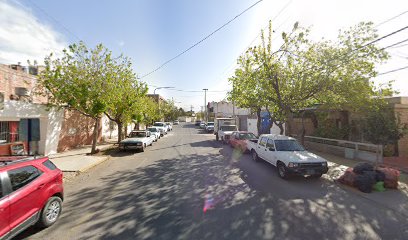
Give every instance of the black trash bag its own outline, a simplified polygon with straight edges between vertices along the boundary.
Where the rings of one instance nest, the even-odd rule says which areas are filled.
[[[375,171],[376,173],[376,178],[375,176],[376,182],[381,182],[379,181],[384,182],[385,180],[385,173],[381,171],[377,170]]]
[[[372,191],[373,185],[376,183],[375,178],[376,174],[374,171],[370,171],[368,172],[364,172],[364,174],[357,175],[355,182],[355,186],[362,192],[367,193],[371,193]]]
[[[362,174],[366,171],[372,171],[374,170],[374,166],[372,164],[363,162],[364,163],[360,163],[356,164],[356,165],[353,169],[353,171],[357,174]]]

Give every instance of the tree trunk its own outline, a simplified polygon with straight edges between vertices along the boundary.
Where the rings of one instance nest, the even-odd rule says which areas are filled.
[[[119,143],[121,142],[123,138],[122,139],[123,132],[122,134],[123,126],[122,122],[117,122],[118,130],[118,143]]]
[[[274,123],[279,127],[280,131],[280,135],[283,135],[284,133],[283,123],[278,123],[280,124]]]
[[[121,134],[127,135],[128,131],[128,127],[127,123],[124,127],[124,133]]]
[[[305,111],[303,111],[302,116],[302,127],[301,132],[299,138],[302,145],[304,146],[305,129],[304,119]]]
[[[289,136],[293,133],[292,128],[293,117],[293,113],[289,110],[286,110],[287,119],[286,126],[287,132],[286,130],[286,135]]]
[[[99,132],[99,126],[100,118],[98,117],[99,118],[95,118],[95,122],[93,134],[92,146],[91,150],[91,154],[95,154],[96,152],[96,146],[98,138]]]
[[[260,132],[261,128],[261,119],[262,121],[261,116],[261,110],[259,107],[257,110],[257,126],[258,136],[261,135],[261,130]]]

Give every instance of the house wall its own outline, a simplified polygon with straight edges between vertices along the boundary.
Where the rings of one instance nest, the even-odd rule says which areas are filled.
[[[75,148],[80,146],[92,144],[92,139],[93,129],[95,122],[92,118],[83,115],[77,111],[73,111],[65,110],[64,113],[62,127],[59,136],[58,152],[59,152]],[[102,123],[99,126],[99,134],[98,143],[102,138]]]
[[[210,102],[207,107],[208,107],[208,112],[210,112],[214,113],[216,119],[217,118],[227,117],[231,117],[235,114],[236,115],[249,115],[251,110],[243,108],[240,108],[230,102],[220,101],[222,102]]]
[[[21,87],[26,88],[30,93],[33,103],[46,103],[48,98],[41,96],[34,96],[32,93],[32,89],[36,86],[37,80],[36,76],[27,73],[22,66],[17,67],[17,70],[13,69],[8,65],[0,64],[0,93],[4,93],[4,100],[11,100],[12,95],[16,96],[15,87]]]
[[[408,127],[408,97],[400,97],[398,98],[394,98],[389,102],[391,102],[394,109],[395,113],[399,119],[401,124],[407,124]],[[408,157],[408,136],[406,133],[398,142],[398,149],[399,157]]]
[[[250,118],[248,119],[247,120],[247,131],[251,132],[258,136],[257,123],[257,119]],[[280,128],[275,125],[274,124],[270,130],[271,135],[272,134],[276,134],[279,135],[280,133]],[[283,125],[284,129],[285,129],[285,124],[284,127]]]
[[[48,110],[45,105],[29,103],[25,102],[17,101],[5,101],[3,110],[0,110],[0,121],[19,121],[23,118],[38,118],[40,121],[40,139],[41,139],[38,143],[38,153],[43,155],[47,155],[52,154],[57,152],[58,139],[58,135],[61,129],[63,113],[64,111],[53,108]]]
[[[102,118],[102,139],[104,140],[113,139],[118,137],[118,128],[116,123],[112,121],[106,116],[104,115]]]

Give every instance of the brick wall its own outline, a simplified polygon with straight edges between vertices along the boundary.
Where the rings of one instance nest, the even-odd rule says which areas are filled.
[[[58,152],[60,152],[78,147],[85,145],[92,145],[92,138],[94,123],[95,123],[93,119],[85,116],[76,111],[71,111],[65,110],[64,114],[64,118],[59,138]],[[101,141],[102,135],[102,127],[100,123],[99,133],[99,137],[98,142]]]
[[[22,66],[16,66],[17,70],[8,65],[0,64],[0,91],[4,96],[4,101],[11,100],[17,100],[16,95],[15,88],[19,87],[27,89],[30,93],[37,83],[37,79],[35,75],[29,74],[25,71]],[[32,99],[31,99],[33,103],[46,103],[48,98],[40,96],[35,96],[31,94]]]

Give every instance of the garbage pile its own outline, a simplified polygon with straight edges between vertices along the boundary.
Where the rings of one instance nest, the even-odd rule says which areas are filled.
[[[398,188],[398,181],[400,173],[398,170],[392,168],[386,167],[374,167],[374,165],[369,163],[359,163],[353,168],[348,168],[344,174],[338,179],[338,182],[350,186],[358,188],[362,192],[371,194],[372,190],[383,192],[381,191],[385,191],[385,188],[396,189]]]

